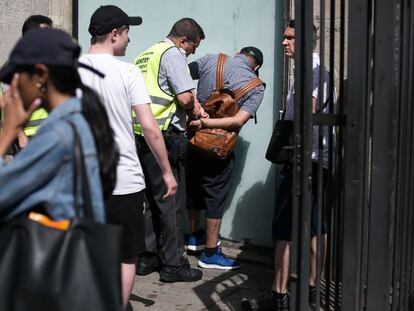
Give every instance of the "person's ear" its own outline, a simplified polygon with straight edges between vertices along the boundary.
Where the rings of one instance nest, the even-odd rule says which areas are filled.
[[[43,86],[47,86],[46,85],[49,79],[49,70],[47,66],[43,64],[37,64],[34,66],[35,68],[33,77],[36,83],[38,83]]]
[[[187,37],[185,36],[183,36],[178,39],[178,43],[180,47],[186,43],[187,41]]]
[[[261,67],[260,65],[256,65],[253,69],[254,73],[255,72]]]
[[[33,76],[33,80],[36,84],[36,87],[39,89],[40,93],[45,94],[47,91],[47,86],[49,79],[49,70],[46,65],[42,64],[36,64]]]
[[[117,36],[118,36],[118,32],[117,29],[114,29],[110,32],[111,42],[114,42],[115,41]]]

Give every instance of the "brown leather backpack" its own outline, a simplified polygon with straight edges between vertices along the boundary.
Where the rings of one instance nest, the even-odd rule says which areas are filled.
[[[202,108],[209,114],[210,118],[217,118],[232,117],[238,112],[239,108],[237,101],[251,90],[264,83],[257,78],[250,81],[246,84],[233,92],[224,89],[224,65],[228,56],[220,52],[218,60],[216,72],[216,89],[207,100]],[[215,159],[225,159],[233,149],[237,140],[238,132],[221,129],[212,129],[208,128],[199,130],[193,134],[189,141],[191,147],[201,155],[208,158]]]

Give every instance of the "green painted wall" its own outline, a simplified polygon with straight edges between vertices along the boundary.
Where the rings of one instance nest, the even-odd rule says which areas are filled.
[[[166,36],[174,22],[183,17],[193,17],[203,28],[207,38],[202,42],[195,55],[190,56],[189,61],[208,53],[224,52],[233,55],[243,47],[251,45],[260,48],[264,55],[264,64],[260,71],[260,76],[267,84],[265,98],[257,113],[258,124],[254,124],[254,120],[249,121],[242,129],[236,150],[236,166],[223,220],[221,233],[223,237],[239,241],[246,239],[257,245],[271,246],[271,223],[273,215],[276,171],[263,157],[272,131],[281,94],[282,62],[281,35],[283,31],[283,1],[267,0],[246,1],[242,0],[154,0],[148,1],[110,1],[124,10],[130,15],[140,15],[143,19],[143,25],[130,28],[130,41],[124,61],[130,61],[143,50]],[[106,4],[96,0],[81,0],[79,4],[79,40],[85,52],[88,48],[90,36],[87,31],[90,16],[99,5]]]

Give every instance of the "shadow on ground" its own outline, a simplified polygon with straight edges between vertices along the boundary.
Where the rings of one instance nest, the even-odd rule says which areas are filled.
[[[245,245],[238,248],[237,258],[241,263],[241,268],[237,270],[221,272],[216,276],[201,284],[194,286],[193,290],[204,306],[201,310],[241,310],[241,300],[244,298],[253,298],[264,289],[269,287],[272,283],[273,271],[271,267],[271,251],[266,248],[259,249],[251,245]],[[224,245],[232,243],[224,242]],[[227,252],[229,252],[229,248],[226,248]]]

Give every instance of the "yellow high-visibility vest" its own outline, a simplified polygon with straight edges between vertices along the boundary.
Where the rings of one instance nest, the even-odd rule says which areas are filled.
[[[176,99],[174,95],[166,93],[159,85],[158,80],[161,57],[168,49],[176,47],[174,44],[165,42],[159,42],[140,54],[134,61],[134,64],[139,67],[143,75],[150,96],[151,102],[150,106],[153,114],[161,131],[165,131],[167,130],[176,111]],[[134,133],[142,136],[142,131],[141,126],[137,123],[134,111],[132,112],[134,123]]]
[[[48,115],[47,111],[43,108],[37,108],[32,114],[30,119],[26,125],[25,129],[24,127],[24,132],[26,136],[30,137],[35,135],[40,124],[48,117]],[[2,128],[3,114],[3,112],[1,112],[0,125],[0,129]],[[0,100],[2,96],[2,88],[0,83]]]
[[[0,131],[2,130],[3,114],[3,112],[1,108],[0,109]],[[0,84],[0,101],[1,101],[3,93],[2,88],[1,82]]]
[[[24,127],[24,132],[26,136],[30,137],[35,135],[40,125],[48,116],[48,115],[47,111],[43,108],[37,108],[32,114],[30,119],[26,125],[25,129]]]

